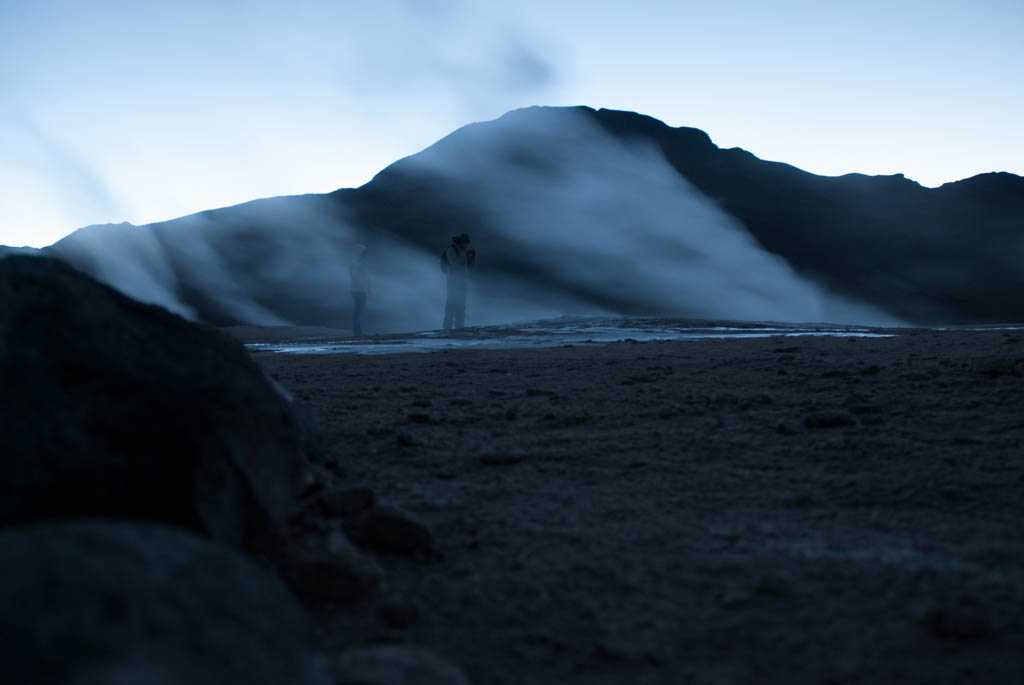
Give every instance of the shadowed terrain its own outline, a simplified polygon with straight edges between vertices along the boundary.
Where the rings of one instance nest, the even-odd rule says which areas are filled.
[[[1020,331],[937,331],[908,329],[892,338],[782,338],[632,342],[555,349],[475,350],[377,356],[256,354],[257,362],[318,413],[330,461],[346,465],[345,483],[372,488],[434,529],[442,556],[434,559],[381,558],[387,580],[377,598],[349,606],[311,605],[325,638],[340,646],[393,642],[420,643],[464,668],[473,683],[1016,683],[1024,671],[1021,537],[1024,353]]]

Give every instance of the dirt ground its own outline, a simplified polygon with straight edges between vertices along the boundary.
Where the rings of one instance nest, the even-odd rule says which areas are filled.
[[[317,413],[330,461],[345,471],[338,483],[371,487],[383,501],[412,513],[432,529],[443,553],[435,560],[380,556],[387,580],[375,596],[347,603],[310,603],[321,636],[328,648],[390,642],[424,645],[464,669],[472,683],[1021,683],[1024,675],[1024,338],[1019,331],[907,331],[892,339],[779,338],[633,343],[546,349],[458,351],[380,356],[255,354],[259,364]]]

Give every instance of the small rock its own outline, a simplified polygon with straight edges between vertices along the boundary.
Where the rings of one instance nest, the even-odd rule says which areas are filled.
[[[346,650],[337,655],[333,663],[334,682],[346,685],[468,685],[468,681],[459,668],[441,659],[430,651],[420,647],[404,645],[381,645],[370,647]]]
[[[806,415],[804,422],[808,428],[833,428],[853,425],[855,423],[852,417],[848,414],[844,412],[818,412]]]
[[[283,574],[296,594],[338,600],[347,600],[373,593],[379,585],[383,575],[382,571],[374,561],[357,550],[342,533],[336,531],[329,536],[325,550],[320,552],[305,551],[283,563]]]
[[[632,645],[617,643],[605,640],[600,640],[594,646],[592,653],[592,658],[599,662],[603,662],[611,666],[650,666],[660,663],[658,655],[653,652],[639,649]]]
[[[517,450],[503,450],[499,451],[487,451],[480,454],[479,459],[481,465],[488,466],[498,466],[511,465],[523,462],[525,459],[525,454]]]
[[[408,628],[419,622],[422,618],[422,609],[419,604],[412,600],[387,599],[378,606],[378,614],[386,623],[395,628]]]
[[[515,409],[509,408],[504,414],[504,419],[507,421],[512,421],[517,419],[517,413]]]
[[[361,546],[380,551],[414,556],[419,555],[435,555],[437,551],[436,541],[433,534],[428,527],[409,513],[395,507],[374,507],[366,512],[357,523],[353,538]]]
[[[866,366],[860,369],[859,373],[864,376],[871,376],[879,374],[882,368],[876,364],[871,364],[873,365]]]
[[[417,444],[414,438],[410,434],[405,432],[402,432],[398,434],[396,441],[399,447],[413,447]]]
[[[962,598],[958,601],[944,606],[936,607],[927,612],[921,621],[927,629],[938,637],[955,639],[965,641],[977,640],[989,636],[993,631],[993,627],[989,618],[977,601],[970,598]]]
[[[997,378],[1003,376],[1010,376],[1017,377],[1024,376],[1024,359],[997,358],[979,365],[979,371],[986,376],[993,378]]]
[[[328,516],[344,518],[348,518],[361,513],[376,505],[376,495],[370,488],[364,487],[353,488],[327,491],[318,497],[318,502],[323,510]]]
[[[735,588],[727,591],[720,596],[721,605],[728,609],[733,609],[750,604],[753,598],[751,593],[745,589],[736,589]]]
[[[777,426],[777,432],[783,435],[794,435],[798,432],[786,421],[781,421]]]
[[[325,483],[320,479],[310,470],[306,470],[302,475],[301,480],[301,498],[304,499],[313,496],[324,489]]]
[[[782,498],[782,505],[789,508],[805,508],[813,505],[815,500],[805,493],[792,493]]]
[[[759,579],[754,585],[752,589],[757,596],[769,598],[782,599],[788,598],[792,596],[792,589],[790,584],[786,579],[775,576],[766,576]]]
[[[409,423],[413,423],[422,424],[430,423],[431,419],[430,415],[423,413],[407,413],[407,419]]]

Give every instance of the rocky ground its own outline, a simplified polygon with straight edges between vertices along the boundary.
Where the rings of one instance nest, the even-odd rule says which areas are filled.
[[[463,669],[472,683],[1014,683],[1024,681],[1024,339],[1019,331],[907,331],[891,339],[779,338],[609,344],[603,347],[463,351],[377,356],[256,354],[257,363],[299,399],[313,407],[324,434],[326,459],[316,471],[328,490],[363,487],[422,523],[434,537],[374,555],[384,574],[377,591],[337,600],[305,598],[324,647],[395,644],[423,646]]]

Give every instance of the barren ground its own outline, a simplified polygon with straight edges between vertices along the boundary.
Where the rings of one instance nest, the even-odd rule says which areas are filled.
[[[317,412],[330,460],[344,469],[339,484],[369,486],[388,504],[400,506],[430,526],[440,543],[441,559],[421,560],[381,556],[388,577],[378,595],[351,603],[314,602],[309,605],[327,647],[396,642],[424,645],[463,668],[473,683],[1024,683],[1024,343],[1020,332],[909,331],[892,339],[781,338],[609,344],[603,347],[466,351],[380,356],[255,354],[266,370]]]

